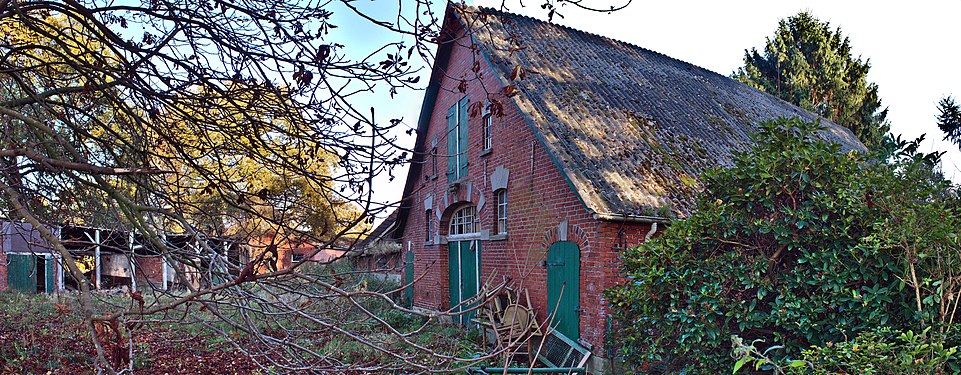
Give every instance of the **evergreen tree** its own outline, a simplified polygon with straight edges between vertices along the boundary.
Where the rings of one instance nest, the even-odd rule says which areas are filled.
[[[849,39],[842,35],[840,28],[831,29],[829,22],[821,22],[808,13],[802,12],[794,16],[781,20],[773,37],[767,38],[763,54],[753,48],[745,51],[744,66],[734,74],[734,78],[822,116],[849,129],[870,148],[876,148],[889,130],[889,124],[885,121],[887,109],[882,109],[876,84],[867,81],[866,77],[870,67],[870,61],[852,57]]]
[[[961,107],[956,103],[952,97],[948,96],[941,99],[938,105],[939,112],[938,121],[938,125],[941,131],[945,134],[944,139],[949,140],[961,147]]]

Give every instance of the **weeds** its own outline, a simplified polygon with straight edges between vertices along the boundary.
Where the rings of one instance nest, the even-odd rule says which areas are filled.
[[[298,298],[282,289],[268,289],[259,285],[252,285],[244,291],[251,296],[242,310],[217,300],[206,301],[229,320],[253,322],[254,334],[249,334],[217,317],[208,309],[196,304],[184,305],[165,316],[185,317],[175,322],[145,322],[136,329],[123,328],[124,338],[132,335],[133,347],[131,362],[136,373],[193,373],[216,368],[218,372],[271,373],[271,366],[283,363],[284,358],[310,359],[312,350],[333,362],[356,364],[360,368],[382,368],[409,373],[395,355],[416,363],[432,363],[431,353],[414,347],[421,346],[432,351],[470,358],[482,351],[479,336],[463,328],[394,309],[391,303],[378,296],[361,296],[349,300],[320,289],[313,292],[318,298]],[[68,292],[59,296],[6,293],[0,293],[0,373],[47,373],[91,374],[96,372],[95,353],[77,306]],[[387,292],[398,288],[397,284],[356,273],[342,265],[304,269],[311,276],[335,279],[338,287],[351,292]],[[130,303],[128,296],[106,291],[97,298],[98,307],[116,306]],[[328,317],[340,328],[361,337],[361,342],[304,317]],[[269,348],[270,340],[296,344],[307,350],[295,351],[285,348]],[[270,304],[281,300],[291,310],[279,313],[266,309]],[[272,356],[256,358],[259,364],[236,349]],[[292,283],[287,288],[318,288],[307,283]],[[145,293],[146,302],[149,306],[157,298]]]

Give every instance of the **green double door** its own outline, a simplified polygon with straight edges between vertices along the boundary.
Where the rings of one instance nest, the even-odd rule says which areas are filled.
[[[414,288],[413,284],[414,278],[414,253],[408,250],[405,254],[404,263],[404,269],[403,284],[405,287],[403,291],[403,297],[402,302],[404,307],[409,307],[413,306],[413,302]]]
[[[579,298],[580,254],[578,246],[572,242],[556,242],[549,249],[546,262],[547,270],[548,302],[549,310],[553,319],[552,324],[556,331],[573,340],[577,340],[579,336],[579,323],[580,311]]]
[[[54,259],[48,255],[20,254],[7,254],[8,264],[8,286],[11,290],[15,290],[24,293],[50,293],[54,292]]]
[[[462,302],[470,299],[478,293],[480,270],[480,249],[478,240],[469,240],[465,241],[452,241],[448,243],[449,277],[449,301],[454,313],[467,310],[474,306],[466,304],[461,305]],[[455,315],[454,320],[464,325],[473,326],[471,320],[476,316],[475,312],[471,311],[463,314]]]

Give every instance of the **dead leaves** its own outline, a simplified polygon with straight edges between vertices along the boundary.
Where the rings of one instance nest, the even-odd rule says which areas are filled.
[[[510,85],[503,87],[501,90],[502,94],[509,98],[515,96],[520,93],[519,89],[514,85]]]
[[[301,309],[304,309],[312,305],[313,304],[312,300],[310,300],[308,299],[301,303],[300,306]]]
[[[54,306],[58,317],[61,317],[70,315],[72,311],[67,305],[59,303],[56,303]]]
[[[510,75],[510,80],[515,82],[526,79],[528,74],[541,74],[538,71],[518,65],[511,70]],[[515,84],[511,84],[506,86],[501,89],[501,93],[508,98],[513,97],[521,92]]]
[[[522,80],[526,78],[528,73],[533,74],[541,74],[538,71],[531,69],[518,65],[513,68],[510,74],[510,79],[513,81]]]
[[[142,313],[144,308],[145,302],[142,293],[138,291],[134,291],[129,293],[128,294],[132,301],[130,302],[136,302],[139,304],[139,308]]]
[[[331,47],[328,45],[322,45],[318,47],[317,52],[315,56],[314,62],[318,64],[322,64],[326,62],[331,53]]]
[[[474,118],[479,117],[483,108],[483,103],[481,102],[472,102],[468,107],[468,109],[469,117]]]
[[[489,101],[488,106],[488,110],[491,115],[498,117],[502,117],[504,113],[504,107],[500,100],[493,99]]]
[[[500,100],[493,98],[489,98],[486,102],[486,108],[487,114],[497,117],[502,117],[504,109],[503,105]],[[482,115],[485,108],[483,102],[472,102],[468,108],[469,117],[475,118]]]
[[[18,354],[0,359],[0,374],[92,374],[106,372],[97,368],[97,353],[90,340],[90,332],[77,311],[72,311],[75,306],[68,302],[58,303],[45,299],[43,308],[22,309],[28,297],[1,300],[11,302],[0,310],[0,348],[7,348],[6,354]],[[103,343],[106,355],[111,364],[116,364],[115,339],[114,327],[124,332],[123,357],[132,356],[134,374],[143,375],[186,374],[204,374],[213,372],[223,374],[255,374],[260,368],[241,351],[218,340],[210,341],[212,336],[205,334],[198,335],[194,329],[183,329],[172,325],[153,323],[114,323],[107,321],[94,321],[94,325],[98,339]],[[229,335],[233,340],[240,341],[249,349],[255,347],[261,352],[267,349],[258,347],[259,341],[249,340],[243,331],[230,331]],[[13,348],[22,348],[22,352],[16,353]]]
[[[302,66],[292,75],[294,79],[301,88],[309,86],[313,78],[313,73],[307,70]]]
[[[119,320],[115,319],[105,321],[93,321],[94,330],[97,337],[101,341],[104,351],[114,368],[122,368],[130,363],[129,347],[120,328]]]

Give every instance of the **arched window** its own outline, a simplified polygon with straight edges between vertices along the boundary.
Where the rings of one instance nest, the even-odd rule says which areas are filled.
[[[476,206],[470,205],[461,208],[454,212],[450,220],[449,230],[448,235],[459,235],[480,232],[476,220]]]

